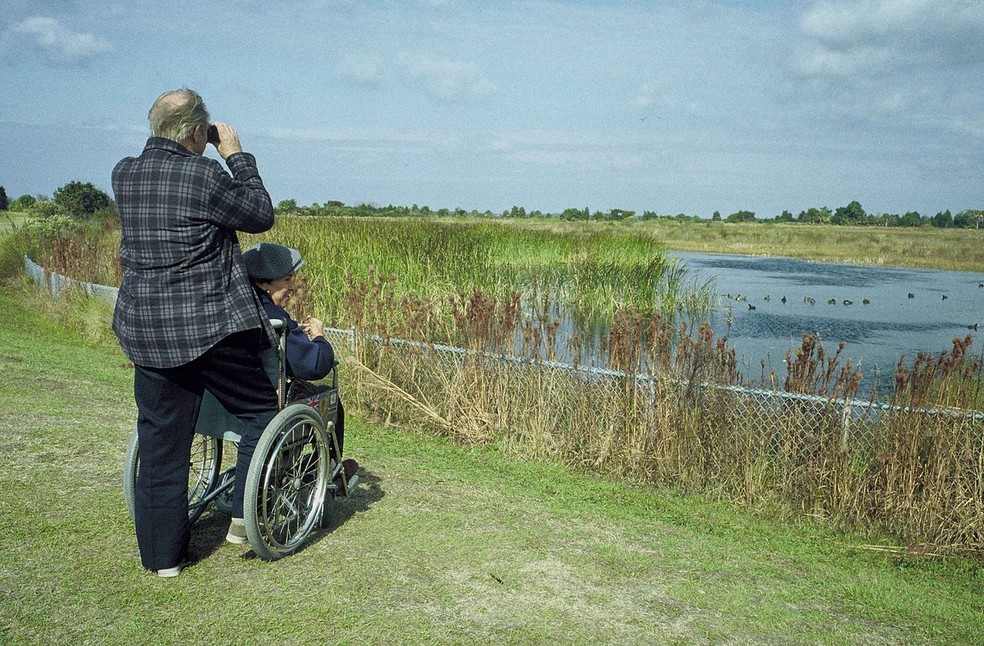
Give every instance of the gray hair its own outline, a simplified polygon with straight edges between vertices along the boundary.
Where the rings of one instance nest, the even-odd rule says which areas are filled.
[[[167,138],[177,142],[182,142],[192,137],[195,128],[201,124],[209,124],[210,117],[203,100],[199,94],[187,88],[182,88],[177,90],[166,92],[157,99],[150,110],[149,115],[152,136]]]

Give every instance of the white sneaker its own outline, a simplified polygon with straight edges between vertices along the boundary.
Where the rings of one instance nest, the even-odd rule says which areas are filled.
[[[184,564],[180,564],[175,567],[157,570],[158,576],[164,578],[170,578],[177,577],[182,571]]]
[[[233,518],[230,524],[226,537],[226,541],[235,544],[243,544],[248,542],[248,538],[243,519],[237,519]]]

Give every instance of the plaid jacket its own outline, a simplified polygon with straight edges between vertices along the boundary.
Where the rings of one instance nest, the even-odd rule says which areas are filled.
[[[151,137],[140,156],[122,159],[113,170],[112,182],[121,221],[122,234],[120,252],[123,278],[114,314],[113,328],[124,352],[135,364],[158,368],[176,367],[195,359],[228,334],[261,327],[272,343],[276,339],[245,272],[236,230],[257,233],[269,230],[274,222],[273,206],[256,168],[255,158],[247,153],[231,154],[226,161],[232,176],[215,160],[196,155],[170,139]]]

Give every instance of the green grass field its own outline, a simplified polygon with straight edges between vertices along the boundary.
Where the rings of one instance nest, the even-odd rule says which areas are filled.
[[[356,495],[333,504],[330,528],[293,557],[269,564],[222,540],[228,517],[209,511],[194,529],[192,549],[198,560],[177,579],[163,580],[142,569],[120,486],[124,445],[134,421],[130,368],[111,341],[83,341],[79,322],[67,330],[57,309],[32,310],[36,295],[16,285],[0,293],[0,359],[4,384],[0,390],[1,514],[5,547],[0,556],[0,642],[7,644],[313,643],[372,644],[574,643],[953,644],[980,643],[984,622],[984,575],[974,562],[910,556],[861,545],[861,540],[811,527],[774,524],[734,507],[569,473],[558,466],[505,459],[491,449],[466,449],[445,441],[352,420],[345,447],[362,463],[364,475]]]
[[[796,257],[807,260],[893,267],[907,267],[979,272],[984,264],[984,229],[958,229],[850,226],[755,223],[636,221],[623,222],[616,225],[604,222],[555,222],[540,220],[512,220],[508,225],[525,228],[590,232],[610,231],[629,236],[647,236],[672,250],[698,252]]]

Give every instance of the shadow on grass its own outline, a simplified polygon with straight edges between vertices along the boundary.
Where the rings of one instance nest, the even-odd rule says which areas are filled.
[[[337,497],[326,502],[328,521],[325,528],[319,532],[315,532],[295,554],[301,552],[330,535],[357,514],[366,512],[385,495],[380,478],[368,471],[361,470],[359,483],[348,497]],[[189,548],[192,563],[196,563],[209,557],[225,544],[225,538],[230,520],[229,513],[210,508],[193,527]],[[249,550],[241,557],[246,560],[259,558],[255,552]]]
[[[355,488],[348,497],[336,497],[330,504],[327,510],[328,518],[327,526],[324,530],[315,540],[332,533],[357,514],[367,512],[374,504],[382,499],[385,495],[382,485],[382,480],[371,472],[361,469],[359,475],[359,481]]]

